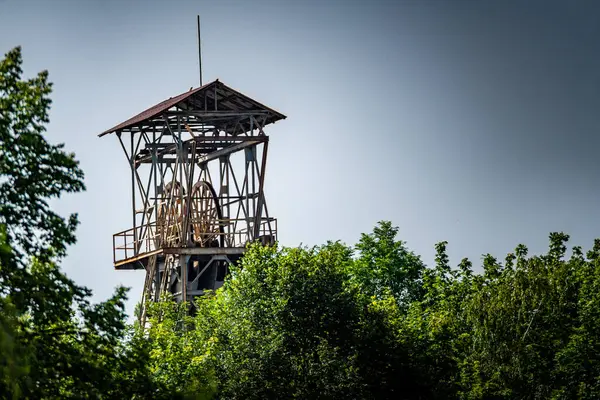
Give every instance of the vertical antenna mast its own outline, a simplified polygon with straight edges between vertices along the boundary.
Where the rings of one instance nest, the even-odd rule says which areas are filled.
[[[200,17],[201,16],[197,15],[197,24],[198,48],[199,68],[199,82],[201,87],[203,85],[202,80],[202,65],[201,50],[201,46],[200,25]]]

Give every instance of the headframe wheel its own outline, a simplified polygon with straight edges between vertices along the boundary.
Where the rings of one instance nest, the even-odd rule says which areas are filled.
[[[210,183],[201,179],[192,188],[190,199],[190,225],[192,233],[192,239],[194,243],[202,247],[212,247],[216,244],[220,247],[224,247],[224,232],[222,212],[216,192]]]

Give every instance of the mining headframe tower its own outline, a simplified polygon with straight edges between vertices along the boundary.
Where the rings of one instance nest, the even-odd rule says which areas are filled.
[[[195,296],[201,296],[207,289],[214,290],[222,285],[229,266],[241,258],[248,243],[257,241],[272,245],[277,239],[277,221],[269,215],[264,193],[269,138],[265,132],[265,127],[287,117],[216,80],[166,100],[103,132],[99,136],[113,135],[117,137],[126,156],[131,173],[132,228],[113,234],[113,259],[116,270],[143,269],[146,274],[141,304],[140,323],[145,324],[148,304],[167,295],[179,302],[187,301],[193,309]]]

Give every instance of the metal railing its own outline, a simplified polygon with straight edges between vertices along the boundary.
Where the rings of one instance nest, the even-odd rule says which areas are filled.
[[[163,248],[182,247],[187,247],[188,237],[182,238],[178,235],[166,237],[171,232],[182,232],[180,221],[168,225],[152,222],[113,234],[113,263],[117,263],[126,260],[140,257]],[[199,233],[217,237],[224,237],[224,247],[245,247],[250,240],[259,240],[265,244],[273,244],[277,239],[277,220],[273,218],[262,218],[259,223],[258,236],[254,239],[254,220],[239,219],[226,219],[218,220],[216,224],[223,228],[223,232],[213,232]],[[192,234],[191,230],[188,230],[188,235]]]

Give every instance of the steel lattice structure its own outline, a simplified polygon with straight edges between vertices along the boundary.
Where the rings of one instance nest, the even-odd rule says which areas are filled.
[[[273,244],[277,238],[277,221],[269,216],[264,191],[268,144],[269,139],[264,130],[266,126],[287,117],[228,87],[218,80],[162,102],[99,135],[116,134],[130,166],[132,191],[132,228],[113,235],[113,256],[115,269],[145,269],[146,275],[142,298],[141,323],[145,324],[147,305],[166,294],[178,301],[187,301],[193,307],[195,298],[208,289],[215,289],[221,286],[229,266],[240,258],[249,242],[258,240],[265,244]]]

